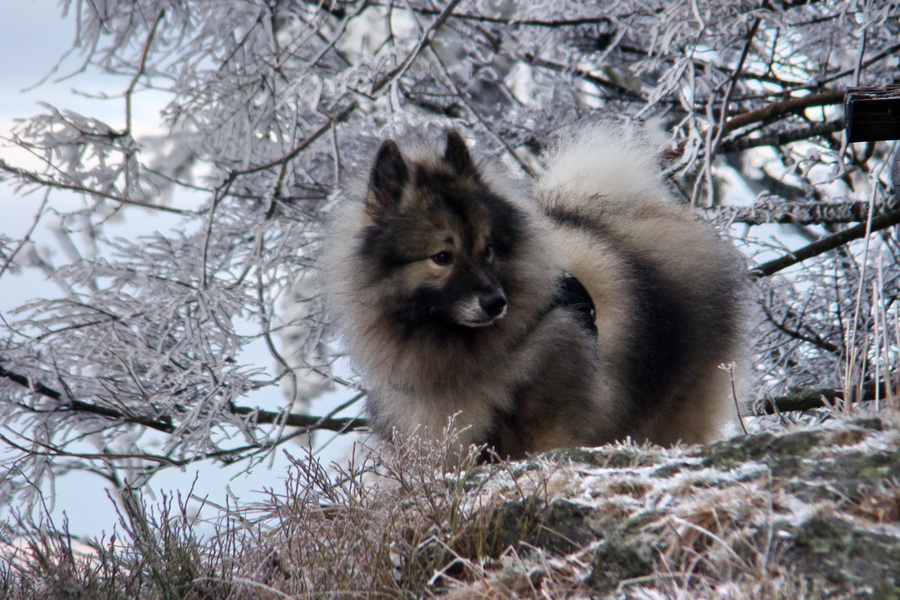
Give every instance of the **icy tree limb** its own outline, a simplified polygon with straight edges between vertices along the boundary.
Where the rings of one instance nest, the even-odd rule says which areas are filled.
[[[837,119],[833,121],[816,122],[807,127],[779,131],[756,137],[740,138],[726,141],[719,145],[717,151],[721,154],[725,154],[747,150],[763,146],[782,146],[789,143],[809,139],[814,137],[828,135],[845,129],[847,122],[843,119]]]
[[[844,99],[844,89],[837,89],[776,102],[763,107],[740,114],[726,121],[723,128],[726,133],[745,127],[752,124],[773,119],[788,114],[805,110],[812,107],[820,106],[837,105],[842,103]]]
[[[870,203],[866,201],[822,202],[787,201],[768,202],[764,200],[750,206],[734,206],[718,207],[703,210],[702,214],[711,219],[715,218],[731,223],[740,223],[750,225],[774,224],[827,225],[864,222],[867,218]],[[890,207],[876,205],[876,212],[880,213]]]
[[[845,230],[821,239],[782,257],[762,264],[750,270],[751,277],[755,279],[769,276],[803,261],[839,247],[851,241],[865,237],[866,233],[866,223],[861,223]],[[895,209],[887,213],[882,214],[873,218],[871,224],[871,232],[882,230],[900,223],[900,209]]]
[[[257,424],[274,424],[276,420],[284,418],[286,426],[301,428],[308,430],[324,430],[342,433],[364,430],[370,426],[366,418],[326,418],[314,416],[297,414],[289,414],[285,417],[279,412],[257,410],[246,407],[234,407],[230,411],[238,415],[244,415],[255,414]]]
[[[141,425],[168,434],[173,433],[176,429],[171,416],[164,415],[154,419],[140,417],[126,414],[117,410],[74,399],[67,399],[63,393],[40,382],[35,382],[23,375],[11,371],[0,365],[0,378],[5,378],[38,394],[64,404],[57,410],[88,414],[123,422]],[[338,418],[291,414],[285,415],[279,412],[253,409],[248,407],[235,406],[230,408],[231,413],[242,416],[253,415],[256,424],[272,424],[284,422],[286,426],[315,430],[325,430],[343,433],[362,430],[368,427],[368,421],[363,418]]]
[[[23,375],[12,372],[0,365],[0,378],[5,378],[19,385],[27,388],[40,395],[60,402],[62,406],[57,410],[84,413],[124,422],[137,424],[166,433],[173,433],[175,429],[170,418],[165,416],[155,419],[145,418],[132,415],[127,415],[119,411],[105,407],[74,399],[66,398],[64,394],[39,382],[35,382]]]
[[[160,211],[186,216],[192,216],[197,214],[193,211],[180,209],[108,193],[97,189],[40,176],[36,173],[12,166],[4,160],[0,160],[0,174],[6,173],[10,178],[18,179],[22,184],[32,184],[52,189],[66,190],[84,194],[92,197],[110,200],[119,203],[133,205]]]

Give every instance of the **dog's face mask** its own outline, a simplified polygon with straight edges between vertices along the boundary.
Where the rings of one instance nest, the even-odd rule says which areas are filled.
[[[370,175],[366,209],[372,223],[363,234],[360,249],[362,256],[373,263],[373,281],[392,286],[390,295],[397,306],[396,317],[411,327],[435,325],[483,328],[493,325],[506,316],[510,307],[511,284],[503,274],[516,249],[522,217],[513,205],[489,189],[484,183],[461,136],[452,129],[447,135],[446,146],[441,160],[424,163],[408,162],[392,139],[382,142]]]

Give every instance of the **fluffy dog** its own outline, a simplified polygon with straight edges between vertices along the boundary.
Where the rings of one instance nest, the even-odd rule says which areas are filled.
[[[486,161],[476,162],[461,135],[452,129],[438,146],[382,142],[365,180],[347,190],[334,216],[324,257],[327,296],[350,353],[370,392],[366,406],[376,432],[389,439],[393,433],[439,436],[452,418],[461,443],[486,444],[505,459],[559,447],[600,444],[629,437],[665,444],[708,441],[735,415],[729,376],[719,365],[741,361],[744,344],[744,271],[735,251],[691,215],[688,207],[670,201],[656,162],[658,148],[642,133],[601,122],[566,137],[548,154],[545,173],[529,187]]]

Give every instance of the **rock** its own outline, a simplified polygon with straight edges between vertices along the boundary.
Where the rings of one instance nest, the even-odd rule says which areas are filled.
[[[685,446],[669,449],[648,445],[621,444],[599,448],[556,451],[519,463],[495,466],[465,501],[491,543],[479,546],[489,548],[499,570],[495,583],[501,587],[504,558],[514,553],[518,570],[531,563],[542,573],[536,586],[556,586],[551,592],[595,598],[660,598],[677,597],[730,598],[844,598],[900,599],[900,432],[891,414],[879,417],[833,421],[817,428],[746,435],[705,446]],[[482,592],[490,588],[490,577],[482,576],[478,584]],[[565,573],[564,583],[553,572]]]

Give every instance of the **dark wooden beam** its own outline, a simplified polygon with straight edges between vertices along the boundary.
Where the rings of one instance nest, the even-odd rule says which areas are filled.
[[[900,85],[895,84],[882,87],[851,87],[847,89],[844,102],[847,140],[852,143],[859,142],[900,139]]]

